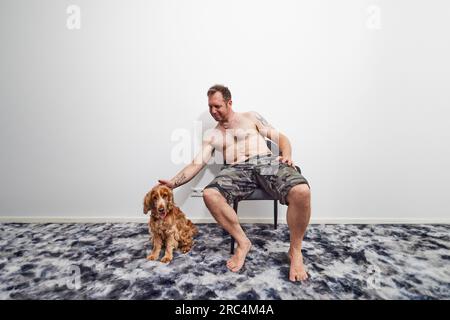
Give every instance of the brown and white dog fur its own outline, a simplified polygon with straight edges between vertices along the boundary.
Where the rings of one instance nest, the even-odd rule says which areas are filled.
[[[160,262],[169,263],[173,258],[173,250],[179,248],[184,254],[191,250],[193,243],[193,236],[199,232],[196,227],[174,203],[173,198],[173,193],[171,189],[164,185],[158,185],[146,194],[144,201],[144,206],[143,211],[145,215],[151,210],[151,215],[149,221],[149,230],[153,246],[151,254],[147,256],[147,260],[158,260],[161,249],[165,244],[165,254]]]

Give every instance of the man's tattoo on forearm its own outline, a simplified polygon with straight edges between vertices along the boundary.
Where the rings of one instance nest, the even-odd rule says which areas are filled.
[[[186,177],[184,173],[180,173],[182,174],[177,175],[174,180],[174,185],[175,187],[178,186],[183,183],[186,179]]]

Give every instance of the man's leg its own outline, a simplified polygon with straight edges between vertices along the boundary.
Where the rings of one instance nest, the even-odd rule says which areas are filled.
[[[300,280],[301,281],[306,280],[308,276],[303,263],[303,257],[301,251],[303,238],[310,220],[311,210],[311,199],[310,190],[307,184],[298,184],[291,188],[287,196],[288,204],[289,202],[287,213],[287,221],[290,232],[290,243],[289,256],[291,260],[289,278],[292,281]]]
[[[234,238],[237,243],[237,247],[234,254],[227,262],[227,266],[231,271],[236,272],[242,268],[247,254],[251,247],[251,241],[248,239],[239,223],[237,215],[233,208],[229,205],[224,197],[218,190],[211,188],[207,188],[203,190],[203,198],[207,207],[217,222]]]

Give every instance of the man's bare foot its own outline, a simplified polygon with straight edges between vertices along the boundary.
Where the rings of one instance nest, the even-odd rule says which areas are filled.
[[[290,265],[289,280],[294,282],[297,281],[303,281],[307,279],[308,275],[304,266],[303,261],[303,257],[301,251],[302,250],[291,250],[291,248],[290,248],[288,253],[290,260]]]
[[[233,272],[236,272],[240,270],[244,264],[245,258],[251,247],[251,243],[248,239],[242,246],[238,245],[235,251],[235,254],[228,260],[226,266],[227,264],[228,269]]]

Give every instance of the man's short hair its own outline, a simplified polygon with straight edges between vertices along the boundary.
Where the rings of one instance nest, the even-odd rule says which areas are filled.
[[[230,101],[232,97],[231,98],[231,93],[229,89],[225,86],[223,85],[217,84],[208,89],[207,96],[209,97],[217,92],[221,92],[223,97],[225,101],[226,102]]]

